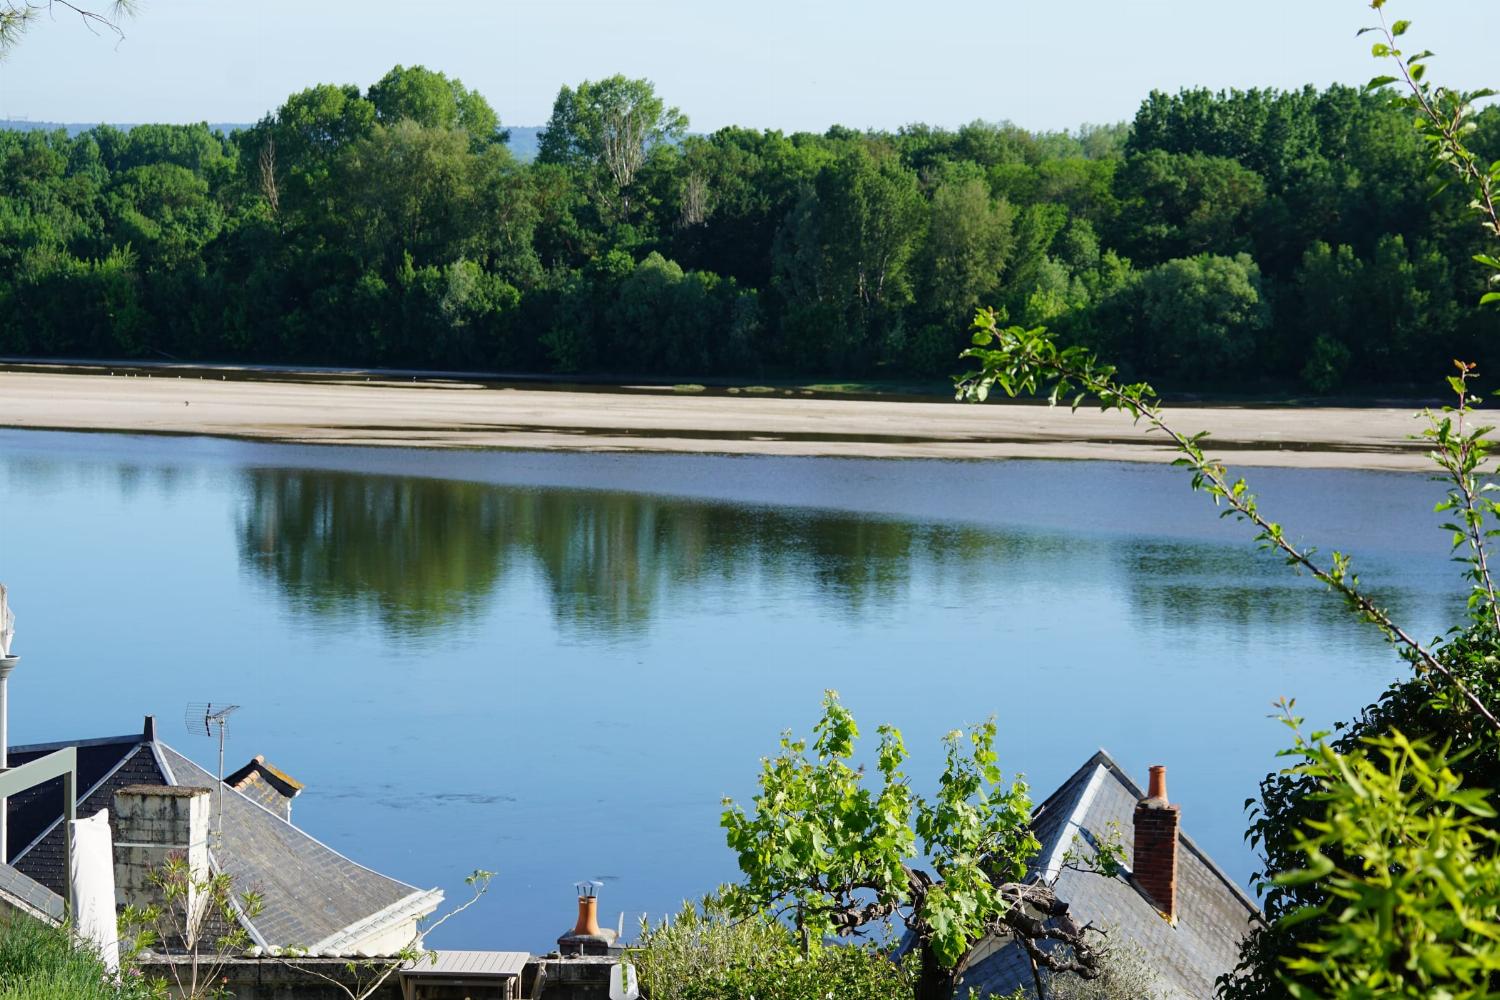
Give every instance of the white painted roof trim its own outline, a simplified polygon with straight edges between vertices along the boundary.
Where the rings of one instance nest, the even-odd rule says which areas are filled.
[[[1061,872],[1065,857],[1082,828],[1083,821],[1087,815],[1108,771],[1104,763],[1098,763],[1054,845],[1043,873],[1043,880],[1048,883],[1054,882]]]
[[[304,953],[309,956],[338,956],[358,952],[358,943],[410,920],[418,919],[431,913],[443,902],[444,894],[441,888],[415,892],[308,947]]]
[[[158,740],[151,740],[149,745],[158,767],[169,786],[177,786],[178,784],[173,772],[162,751]]]
[[[237,921],[246,932],[251,942],[251,947],[247,951],[254,952],[266,949],[267,945],[264,937],[254,925],[238,899],[231,893],[228,900],[229,905]],[[210,870],[217,875],[225,874],[210,848],[209,855]]]

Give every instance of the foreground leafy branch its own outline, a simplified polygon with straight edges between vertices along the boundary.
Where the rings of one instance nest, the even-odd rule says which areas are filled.
[[[138,0],[113,0],[105,6],[70,2],[66,0],[0,0],[0,58],[18,43],[21,36],[42,13],[54,13],[58,9],[78,17],[87,28],[95,33],[108,32],[123,40],[124,34],[121,22],[135,12]]]
[[[1284,928],[1315,920],[1333,923],[1337,932],[1305,942],[1301,953],[1286,957],[1288,971],[1321,982],[1319,990],[1289,977],[1282,982],[1295,1000],[1322,998],[1431,997],[1470,1000],[1495,997],[1491,982],[1500,972],[1500,923],[1494,918],[1500,903],[1500,869],[1494,862],[1500,835],[1492,828],[1496,815],[1487,790],[1463,786],[1462,754],[1395,731],[1365,738],[1361,750],[1342,754],[1326,744],[1321,733],[1304,736],[1290,702],[1281,703],[1282,719],[1294,732],[1294,746],[1284,753],[1302,761],[1286,773],[1310,781],[1323,808],[1322,818],[1294,834],[1306,866],[1275,876],[1279,886],[1318,883],[1326,894],[1322,903],[1297,910],[1283,920]]]
[[[1486,166],[1464,140],[1475,130],[1474,117],[1477,101],[1496,95],[1490,88],[1467,92],[1432,84],[1425,79],[1427,60],[1435,54],[1430,49],[1409,54],[1400,49],[1398,41],[1412,25],[1408,19],[1387,24],[1384,11],[1387,0],[1372,0],[1370,6],[1378,13],[1380,24],[1362,29],[1358,34],[1377,33],[1385,39],[1372,45],[1373,56],[1391,61],[1397,74],[1377,76],[1367,84],[1367,89],[1377,89],[1396,83],[1402,84],[1405,92],[1395,99],[1414,114],[1414,127],[1429,145],[1429,162],[1434,171],[1450,167],[1454,174],[1440,184],[1440,189],[1458,180],[1470,189],[1470,208],[1482,215],[1484,227],[1491,237],[1500,237],[1500,212],[1496,206],[1495,185],[1500,182],[1500,160]],[[1500,271],[1500,260],[1480,254],[1474,259]],[[1487,293],[1481,300],[1481,304],[1500,301],[1500,292]]]
[[[1326,565],[1315,560],[1316,549],[1297,546],[1287,538],[1281,525],[1265,517],[1242,477],[1231,480],[1223,462],[1207,457],[1201,447],[1207,432],[1183,433],[1168,423],[1154,390],[1147,382],[1121,383],[1114,367],[1102,363],[1082,347],[1060,347],[1046,329],[1002,325],[994,309],[979,310],[974,323],[973,346],[962,355],[980,367],[957,381],[959,399],[983,402],[996,387],[1011,397],[1045,393],[1052,405],[1066,399],[1075,411],[1090,399],[1104,412],[1121,411],[1148,425],[1148,431],[1165,435],[1179,453],[1173,464],[1191,470],[1193,489],[1205,492],[1230,515],[1255,525],[1257,543],[1282,555],[1290,566],[1306,571],[1340,595],[1361,618],[1377,627],[1421,673],[1440,676],[1491,728],[1500,732],[1500,720],[1460,677],[1431,650],[1399,625],[1360,588],[1349,556],[1336,550]],[[1466,431],[1447,417],[1437,419],[1432,433],[1444,469],[1453,469],[1466,524],[1472,504],[1478,504],[1473,474],[1484,453],[1483,431]],[[1474,519],[1463,535],[1475,541],[1482,586],[1487,587],[1490,607],[1485,610],[1493,614],[1493,588],[1483,556],[1483,530],[1477,506]],[[1463,390],[1473,370],[1466,368],[1457,382],[1462,405],[1465,401]],[[1451,455],[1442,450],[1461,445],[1468,449]]]

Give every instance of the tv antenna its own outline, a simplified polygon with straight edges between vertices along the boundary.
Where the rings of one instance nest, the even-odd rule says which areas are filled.
[[[217,811],[217,836],[222,842],[222,827],[224,792],[224,750],[228,735],[228,719],[240,706],[208,702],[188,704],[185,715],[185,723],[188,733],[212,738],[218,736],[218,763],[219,807]]]

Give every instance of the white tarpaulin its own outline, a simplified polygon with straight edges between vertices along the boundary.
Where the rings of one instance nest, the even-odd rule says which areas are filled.
[[[117,973],[119,965],[112,838],[106,809],[92,816],[72,822],[73,848],[70,869],[70,896],[73,927],[77,937],[95,947],[111,973]]]

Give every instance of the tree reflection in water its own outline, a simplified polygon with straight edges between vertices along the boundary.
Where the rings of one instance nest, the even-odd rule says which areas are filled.
[[[415,637],[470,623],[489,605],[500,585],[517,572],[540,582],[562,634],[612,639],[640,634],[669,606],[715,594],[728,608],[746,599],[754,580],[838,616],[867,617],[935,606],[974,607],[976,615],[1005,617],[1006,604],[995,596],[1020,587],[1055,589],[1060,621],[1079,582],[1105,577],[1132,618],[1154,627],[1188,630],[1210,621],[1250,632],[1270,619],[1281,626],[1337,619],[1332,601],[1308,600],[1304,582],[1283,576],[1278,562],[1221,545],[932,524],[865,515],[657,497],[638,493],[505,486],[446,480],[271,468],[247,471],[237,531],[242,562],[275,586],[298,615],[332,622],[353,615],[372,619],[392,634]],[[1410,604],[1414,594],[1389,593],[1392,604]]]
[[[297,612],[316,617],[371,616],[394,633],[412,637],[472,620],[506,578],[522,566],[534,567],[544,582],[554,615],[561,627],[611,635],[628,635],[648,626],[662,601],[715,582],[754,576],[812,588],[819,599],[842,613],[864,613],[907,600],[909,583],[918,566],[930,566],[942,580],[1003,571],[1005,549],[1037,544],[988,532],[858,516],[669,499],[633,493],[504,487],[455,481],[302,470],[249,470],[236,531],[242,563],[276,586]]]

